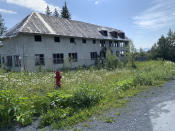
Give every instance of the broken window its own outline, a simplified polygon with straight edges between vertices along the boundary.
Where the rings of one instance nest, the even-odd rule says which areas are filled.
[[[118,38],[118,32],[114,31],[109,33],[111,34],[111,36],[115,37],[113,38]]]
[[[101,30],[100,33],[104,36],[108,36],[108,34],[107,30]]]
[[[120,47],[123,48],[124,46],[124,42],[120,42]]]
[[[14,56],[14,63],[15,67],[20,67],[21,65],[21,63],[20,56]]]
[[[44,54],[36,54],[35,57],[35,65],[45,65],[44,56]]]
[[[92,60],[96,60],[97,58],[97,52],[92,52],[90,53],[91,59]]]
[[[109,41],[109,47],[112,47],[112,41]]]
[[[12,62],[12,56],[7,56],[7,66],[12,67],[13,63]]]
[[[58,54],[53,54],[53,63],[56,64],[63,64],[64,62],[64,54],[62,53]]]
[[[58,36],[54,37],[54,41],[56,42],[60,42],[60,37],[56,37]]]
[[[75,43],[75,38],[70,38],[70,43]]]
[[[42,41],[42,39],[40,35],[35,35],[35,41],[40,42],[38,41]]]
[[[120,33],[118,34],[120,38],[125,39],[125,33]]]
[[[77,53],[70,53],[68,54],[69,58],[69,61],[72,62],[77,62],[78,61],[77,58]]]
[[[100,40],[100,47],[106,47],[105,42],[105,40]]]

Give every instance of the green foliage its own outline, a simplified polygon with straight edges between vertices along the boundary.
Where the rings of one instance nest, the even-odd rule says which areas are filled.
[[[159,39],[157,43],[154,44],[149,52],[149,54],[150,58],[155,59],[162,58],[164,60],[170,60],[175,62],[175,43],[174,45],[175,41],[175,32],[174,32],[170,29],[167,35],[167,36],[162,35],[160,39]]]
[[[106,59],[104,63],[104,67],[107,69],[116,69],[114,68],[122,67],[122,63],[118,57],[113,55],[112,54],[110,50],[108,49],[107,48],[106,55]]]
[[[79,107],[81,108],[88,107],[97,103],[102,99],[102,95],[99,89],[100,88],[95,88],[94,86],[90,85],[81,85],[79,88],[74,91],[74,95],[72,99],[73,106]]]
[[[46,15],[50,16],[52,12],[51,13],[50,8],[47,4],[46,11]]]
[[[40,117],[39,127],[44,127],[50,125],[54,128],[62,128],[73,125],[85,120],[91,116],[95,113],[97,114],[112,107],[118,107],[123,105],[128,101],[122,98],[133,96],[140,91],[142,91],[144,87],[160,84],[160,81],[164,81],[171,78],[174,78],[175,74],[175,64],[171,62],[167,61],[150,61],[146,62],[136,62],[137,69],[126,68],[109,70],[103,69],[96,70],[96,68],[74,70],[72,71],[67,71],[62,73],[62,88],[56,90],[53,88],[55,81],[55,72],[40,72],[36,73],[22,72],[19,73],[15,72],[10,72],[0,71],[0,128],[8,126],[11,126],[15,123],[20,124],[24,126],[31,124],[33,122],[33,118]]]
[[[3,20],[1,13],[0,16],[0,36],[7,31],[7,27],[5,27],[4,22],[4,18]]]
[[[114,117],[110,117],[106,119],[105,122],[107,123],[111,123],[115,122]]]
[[[62,18],[71,19],[71,15],[67,7],[66,1],[65,4],[62,8],[61,12],[61,16]]]

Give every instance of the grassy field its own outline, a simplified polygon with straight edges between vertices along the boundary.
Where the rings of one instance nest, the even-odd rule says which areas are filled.
[[[150,88],[152,86],[159,85],[168,80],[174,78],[175,74],[175,64],[171,62],[165,61],[166,62],[158,61],[151,61],[147,62],[140,62],[136,63],[137,67],[136,69],[128,68],[130,67],[120,69],[112,70],[108,70],[102,69],[98,70],[94,68],[87,69],[82,69],[71,71],[66,71],[62,72],[62,89],[54,89],[55,79],[55,74],[52,72],[28,73],[24,72],[20,73],[14,72],[9,72],[7,73],[2,70],[0,72],[0,128],[11,126],[15,124],[19,124],[23,126],[29,125],[33,122],[34,118],[40,118],[40,121],[38,127],[42,128],[46,126],[50,125],[54,128],[61,129],[59,128],[70,127],[78,123],[86,120],[93,115],[97,115],[102,113],[107,110],[125,105],[129,100],[125,98],[128,98],[133,96],[140,92]]]

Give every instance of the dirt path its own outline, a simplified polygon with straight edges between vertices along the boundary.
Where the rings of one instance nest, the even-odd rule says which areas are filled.
[[[159,88],[153,88],[150,90],[146,92],[144,92],[132,98],[130,103],[128,103],[126,107],[119,109],[115,109],[110,112],[110,113],[106,114],[106,118],[112,118],[112,123],[108,123],[104,120],[101,121],[95,120],[91,122],[87,122],[80,124],[82,125],[77,126],[77,128],[87,131],[175,131],[175,123],[174,125],[175,119],[175,80],[174,80],[165,84],[163,87]],[[119,114],[120,111],[120,116]]]

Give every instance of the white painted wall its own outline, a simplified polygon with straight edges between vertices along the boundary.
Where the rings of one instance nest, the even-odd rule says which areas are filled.
[[[70,37],[61,37],[60,35],[60,41],[59,43],[54,41],[54,36],[44,35],[42,35],[42,42],[36,42],[34,39],[34,35],[30,34],[30,35],[21,34],[16,37],[9,39],[3,41],[4,46],[0,49],[0,55],[6,59],[6,56],[12,56],[17,55],[21,56],[22,60],[21,59],[22,64],[21,68],[17,68],[13,66],[12,69],[15,70],[19,71],[24,68],[25,70],[30,71],[37,71],[39,67],[35,65],[35,54],[44,54],[45,60],[45,65],[40,67],[42,67],[42,69],[54,70],[65,67],[68,68],[72,68],[85,65],[88,66],[92,65],[95,61],[91,60],[90,56],[90,52],[97,52],[99,55],[101,50],[100,44],[100,40],[96,40],[96,44],[93,44],[93,40],[88,38],[86,44],[82,43],[82,39],[80,38],[75,38],[75,44],[71,43],[70,42]],[[54,53],[62,53],[64,54],[65,64],[53,64],[53,57],[52,59]],[[69,63],[68,60],[68,53],[74,53],[77,52],[78,56],[78,62],[73,63]],[[111,47],[112,51],[115,56],[116,54],[117,49],[118,51],[125,50],[125,48]],[[109,46],[109,42],[107,41],[106,40],[107,47]]]

